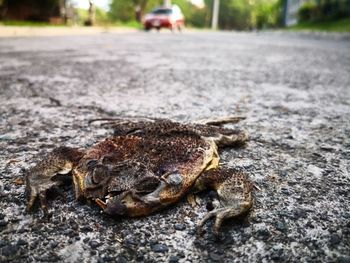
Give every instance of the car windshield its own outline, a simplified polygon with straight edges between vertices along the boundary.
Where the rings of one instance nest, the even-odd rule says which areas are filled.
[[[173,12],[172,11],[171,9],[156,9],[152,11],[152,14],[161,15],[169,15]]]

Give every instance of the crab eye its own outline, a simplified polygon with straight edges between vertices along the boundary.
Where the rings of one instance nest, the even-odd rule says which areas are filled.
[[[98,164],[98,160],[96,159],[92,159],[90,160],[89,160],[86,162],[86,166],[88,170],[93,170],[97,165]]]
[[[92,179],[93,183],[97,184],[99,183],[108,176],[108,172],[106,167],[102,165],[100,165],[95,167],[93,172],[92,175]]]
[[[124,191],[122,190],[118,190],[120,191],[113,191],[112,194],[113,196],[117,196],[121,195]]]
[[[111,155],[104,155],[102,158],[102,163],[105,164],[112,163],[113,161],[113,156]]]

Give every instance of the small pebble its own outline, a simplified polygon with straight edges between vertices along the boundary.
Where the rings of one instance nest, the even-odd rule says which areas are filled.
[[[139,253],[138,255],[137,253],[136,260],[136,261],[140,261],[138,262],[144,261],[144,255]]]
[[[110,256],[104,256],[103,258],[103,262],[110,262],[114,260],[114,258]]]
[[[101,245],[101,243],[99,243],[99,242],[95,240],[91,240],[89,243],[90,247],[93,249],[95,249]]]
[[[129,261],[123,256],[118,256],[115,261],[115,262],[120,263],[128,263]]]
[[[56,248],[58,246],[59,242],[55,240],[53,240],[52,242],[51,240],[50,247],[52,248]]]
[[[341,255],[343,256],[338,257],[337,262],[338,263],[350,263],[350,256],[345,255]]]
[[[6,246],[1,249],[2,251],[2,255],[6,257],[13,256],[16,254],[17,254],[18,250],[19,250],[19,246],[17,245],[8,245]]]
[[[26,240],[20,239],[17,241],[17,245],[20,246],[24,246],[28,245],[28,242],[24,241]]]
[[[270,236],[270,231],[269,233],[268,229],[264,228],[260,229],[257,231],[257,232],[260,237],[264,240],[267,240]]]
[[[332,235],[331,233],[330,240],[331,245],[336,245],[340,243],[341,242],[341,238],[340,237],[337,233],[333,233]]]
[[[0,220],[0,227],[4,227],[7,226],[8,222],[9,221],[4,220]]]
[[[174,225],[174,228],[177,230],[182,231],[186,229],[186,226],[187,225],[178,223]]]
[[[221,261],[221,256],[216,253],[213,252],[209,254],[209,258],[213,261],[216,262]]]
[[[133,237],[129,237],[125,239],[125,243],[128,245],[136,245],[139,243],[132,238]]]
[[[278,230],[282,232],[284,232],[286,230],[286,226],[284,222],[280,221],[279,220],[276,224],[276,230]]]
[[[0,247],[2,247],[6,245],[8,243],[6,241],[2,240],[0,240]]]
[[[162,244],[156,244],[152,246],[152,251],[156,252],[157,253],[163,253],[168,251],[168,247],[166,245]]]
[[[80,228],[80,231],[83,232],[91,232],[94,230],[89,226],[84,226]]]
[[[179,261],[179,257],[175,256],[176,255],[171,255],[169,259],[169,263],[177,263]]]

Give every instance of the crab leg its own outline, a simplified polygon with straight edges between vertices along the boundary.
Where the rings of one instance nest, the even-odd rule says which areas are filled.
[[[219,230],[223,221],[229,218],[236,217],[246,212],[251,208],[253,201],[251,193],[253,188],[253,184],[244,173],[230,169],[220,168],[222,169],[214,169],[206,171],[197,179],[195,186],[199,191],[207,188],[216,190],[220,202],[220,206],[207,214],[198,224],[198,232],[202,234],[202,229],[205,223],[211,218],[215,218],[215,222],[213,231],[215,235],[219,235]]]
[[[96,198],[95,201],[98,206],[103,210],[105,210],[107,207],[107,203],[106,203],[100,199],[98,198]]]
[[[29,200],[27,206],[27,211],[30,211],[33,207],[38,196],[39,196],[41,207],[46,215],[48,210],[46,199],[46,191],[53,187],[61,184],[61,181],[59,179],[59,175],[67,174],[71,171],[73,167],[83,155],[83,152],[77,149],[65,147],[59,147],[54,150],[47,156],[37,163],[37,165],[30,169],[26,176],[26,181],[27,193]]]
[[[225,124],[235,124],[247,118],[244,116],[227,116],[225,117],[221,117],[210,119],[202,119],[195,122],[195,123],[200,124],[217,126],[221,126]]]

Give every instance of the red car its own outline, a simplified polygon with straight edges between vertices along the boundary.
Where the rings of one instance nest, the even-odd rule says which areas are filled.
[[[180,32],[183,27],[184,27],[185,21],[184,15],[182,13],[180,9],[177,5],[173,5],[171,8],[167,7],[159,7],[155,9],[150,13],[145,15],[144,19],[143,20],[144,29],[147,31],[155,27],[158,31],[162,28],[168,28],[171,30],[178,29]]]

